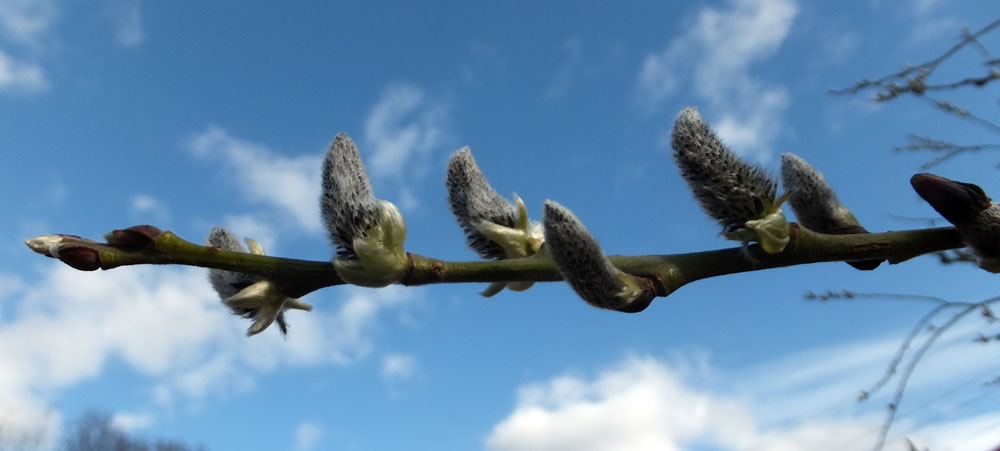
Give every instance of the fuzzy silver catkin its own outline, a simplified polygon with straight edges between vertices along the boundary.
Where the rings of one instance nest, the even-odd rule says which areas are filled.
[[[869,233],[851,212],[841,204],[832,188],[828,184],[823,175],[805,160],[791,153],[786,153],[781,156],[781,175],[784,188],[789,194],[788,201],[799,223],[809,230],[826,234],[846,234]],[[875,259],[846,262],[858,270],[875,270],[883,260]]]
[[[333,244],[338,250],[339,257],[349,259],[356,258],[353,246],[354,239],[361,236],[376,223],[375,198],[358,150],[353,141],[344,133],[339,133],[328,150],[323,166],[322,178],[321,211],[322,218]]]
[[[781,154],[781,174],[783,186],[790,194],[788,202],[799,222],[808,229],[822,233],[835,233],[840,231],[861,232],[860,224],[850,211],[840,203],[835,193],[825,180],[824,176],[813,168],[807,161],[791,153]]]
[[[479,224],[486,222],[512,228],[516,226],[517,208],[510,202],[502,197],[491,187],[479,168],[468,147],[464,147],[453,154],[448,162],[446,185],[450,207],[466,237],[468,247],[484,258],[502,258],[506,255],[503,248],[480,231]]]
[[[211,285],[223,301],[234,296],[246,288],[261,280],[260,278],[246,273],[227,271],[213,268],[208,272]],[[206,245],[234,252],[247,252],[236,236],[225,228],[216,226],[211,230],[209,235],[206,239]],[[237,307],[224,302],[233,314],[248,319],[256,319],[259,309]],[[277,314],[276,321],[282,334],[287,334],[288,324],[284,316],[284,310]]]
[[[774,204],[776,196],[776,181],[761,168],[745,162],[730,151],[721,141],[693,107],[684,109],[677,117],[672,134],[672,143],[675,161],[693,193],[696,200],[707,214],[724,226],[724,231],[732,231],[743,227],[746,221],[760,218]]]
[[[614,267],[602,250],[598,242],[570,210],[551,200],[546,200],[544,204],[544,216],[543,221],[545,242],[555,265],[564,279],[582,299],[594,306],[605,309],[616,309],[621,307],[618,303],[618,298],[624,288],[620,277],[621,271]]]
[[[257,281],[255,277],[245,273],[221,270],[219,269],[210,269],[209,274],[210,283],[222,299],[230,297]],[[209,235],[206,240],[206,245],[234,252],[247,252],[236,236],[226,229],[221,227],[213,227]],[[243,315],[243,311],[238,313]]]

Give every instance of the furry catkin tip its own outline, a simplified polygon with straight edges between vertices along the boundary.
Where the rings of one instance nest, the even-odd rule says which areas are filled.
[[[809,230],[826,234],[845,234],[868,233],[855,217],[838,199],[834,191],[825,180],[824,176],[805,160],[793,153],[786,153],[781,155],[781,177],[784,188],[789,194],[788,202],[799,223]],[[882,260],[874,259],[872,260],[852,261],[847,263],[859,270],[873,270],[881,264]]]
[[[743,228],[746,222],[764,217],[776,207],[776,182],[760,167],[743,161],[729,150],[701,117],[694,107],[685,108],[678,116],[671,135],[674,159],[696,200],[705,212],[722,225],[727,232]]]
[[[240,272],[227,271],[218,269],[209,269],[209,279],[212,286],[219,296],[223,299],[233,296],[245,288],[257,281],[256,277]],[[247,252],[236,236],[225,228],[221,227],[213,227],[209,235],[206,240],[206,245],[229,251],[238,252]],[[242,315],[244,312],[236,312]]]
[[[468,247],[484,258],[504,258],[506,254],[503,248],[482,231],[481,224],[493,224],[509,228],[515,228],[518,212],[517,208],[510,202],[502,197],[491,187],[475,161],[469,148],[465,147],[453,153],[448,163],[446,181],[449,205],[466,237]]]
[[[327,151],[322,170],[322,192],[320,202],[322,219],[327,228],[332,243],[338,250],[339,257],[348,259],[357,258],[353,245],[355,239],[363,236],[376,223],[375,200],[369,180],[356,145],[345,133],[339,133]]]

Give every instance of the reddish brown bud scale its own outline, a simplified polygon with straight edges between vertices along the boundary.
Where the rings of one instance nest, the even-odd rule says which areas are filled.
[[[100,254],[97,250],[84,246],[71,245],[67,246],[61,246],[58,251],[58,258],[66,264],[78,270],[85,271],[93,271],[101,268]]]
[[[138,225],[123,229],[117,229],[113,231],[105,237],[109,244],[141,247],[149,245],[163,232],[157,227],[150,225]]]

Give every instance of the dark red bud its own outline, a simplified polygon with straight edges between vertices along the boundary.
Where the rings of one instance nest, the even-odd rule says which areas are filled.
[[[69,245],[67,246],[61,246],[58,251],[58,258],[66,264],[78,270],[85,271],[92,271],[100,269],[101,265],[99,252],[92,248],[84,246]]]
[[[991,206],[991,200],[980,187],[974,184],[959,182],[928,173],[921,173],[913,176],[910,181],[915,191],[949,222],[957,226],[962,225],[974,218],[983,210]]]
[[[140,247],[152,244],[153,240],[163,232],[155,226],[149,225],[138,225],[123,229],[118,229],[111,232],[107,237],[109,244],[125,246],[133,246]]]

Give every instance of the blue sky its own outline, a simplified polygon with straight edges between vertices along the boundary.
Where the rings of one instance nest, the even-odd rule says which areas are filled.
[[[378,196],[398,204],[407,220],[407,250],[444,259],[474,259],[445,203],[444,168],[450,153],[467,144],[496,190],[521,195],[536,220],[546,198],[573,209],[610,254],[676,253],[732,246],[694,203],[670,158],[669,128],[680,109],[694,104],[736,152],[777,172],[778,155],[793,151],[818,167],[869,231],[896,230],[924,225],[901,218],[934,216],[907,183],[928,156],[892,153],[911,131],[971,143],[996,137],[908,98],[881,106],[857,97],[831,97],[825,92],[933,58],[953,43],[962,25],[975,29],[995,19],[989,1],[866,1],[727,0],[707,2],[436,2],[323,3],[0,0],[0,207],[0,360],[0,441],[41,434],[52,447],[74,418],[93,408],[112,413],[116,426],[142,437],[176,437],[214,449],[694,449],[857,449],[869,445],[879,428],[885,396],[858,405],[856,395],[876,381],[909,327],[928,310],[925,304],[882,300],[818,303],[802,300],[806,291],[839,290],[927,294],[965,302],[995,296],[996,278],[964,265],[942,266],[928,257],[863,273],[838,262],[739,275],[692,283],[635,316],[595,310],[562,284],[538,284],[529,291],[482,299],[476,284],[371,290],[341,286],[308,295],[313,313],[290,312],[291,332],[244,337],[247,322],[229,315],[209,287],[205,269],[143,266],[84,274],[33,254],[21,243],[32,236],[62,232],[96,238],[113,229],[147,222],[200,242],[214,224],[257,239],[271,255],[323,260],[333,255],[317,213],[321,158],[335,135],[344,130],[358,143]],[[997,348],[970,343],[978,332],[992,329],[972,319],[944,338],[915,375],[888,449],[901,449],[904,435],[931,449],[982,449],[1000,442],[997,388],[980,385],[1000,374]],[[933,170],[997,193],[995,157],[987,154],[962,157]],[[972,91],[953,98],[995,118],[995,97]],[[965,51],[941,75],[966,74],[980,56]]]

